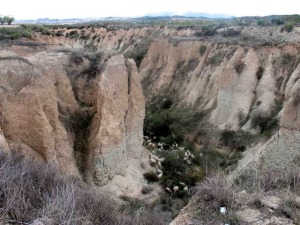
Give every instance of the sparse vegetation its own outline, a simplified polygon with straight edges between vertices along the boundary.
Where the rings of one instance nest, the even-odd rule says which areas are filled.
[[[226,223],[235,224],[239,224],[239,220],[237,218],[234,214],[234,211],[239,207],[236,204],[235,200],[237,196],[236,187],[228,182],[224,174],[216,174],[218,175],[208,177],[201,183],[197,187],[195,195],[196,202],[197,206],[194,206],[201,209],[195,214],[194,218],[206,224],[222,224]],[[225,215],[220,214],[220,207],[225,207],[227,211]]]
[[[257,115],[252,118],[252,127],[257,128],[255,127],[259,127],[260,129],[260,133],[266,136],[269,136],[277,129],[279,125],[279,121],[277,117],[276,117],[283,107],[281,102],[277,101],[272,111],[269,115],[259,114]]]
[[[92,78],[96,76],[99,72],[101,69],[100,61],[102,57],[102,53],[100,52],[92,52],[88,49],[80,49],[82,50],[71,51],[67,50],[70,52],[70,62],[71,66],[73,64],[78,65],[83,63],[85,59],[88,60],[89,64],[89,66],[83,70],[78,74],[78,73],[69,72],[71,76],[75,77],[79,76],[86,75],[90,78]]]
[[[155,211],[148,209],[148,205],[140,204],[134,211],[126,210],[128,207],[122,207],[111,199],[98,192],[94,188],[89,188],[78,179],[64,176],[57,170],[48,165],[39,165],[27,160],[17,153],[10,156],[0,154],[0,160],[1,164],[0,169],[1,178],[0,179],[0,190],[1,194],[0,203],[1,207],[0,214],[0,220],[14,224],[28,224],[40,222],[41,223],[76,225],[92,224],[121,225],[150,225],[154,224],[161,225],[166,224],[170,221],[170,217],[163,212]]]
[[[209,58],[208,57],[207,63],[213,65],[218,65],[222,62],[223,58],[223,54],[220,52],[218,53],[213,56]]]
[[[39,25],[33,24],[35,25],[22,25],[20,26],[29,31],[38,32],[44,35],[46,35],[50,36],[50,35],[54,36],[54,33],[50,31],[50,29],[49,28],[45,26]]]
[[[66,34],[66,37],[68,37],[72,39],[79,38],[79,34],[77,30],[74,30]]]
[[[234,184],[227,178],[225,174],[219,172],[206,178],[203,182],[199,183],[189,207],[192,212],[193,219],[202,223],[209,224],[222,224],[226,223],[235,224],[244,224],[235,213],[242,208],[255,208],[261,211],[268,211],[273,208],[267,204],[266,200],[262,201],[262,196],[279,196],[285,200],[282,202],[272,215],[277,215],[281,217],[285,217],[295,222],[299,222],[299,217],[298,213],[299,207],[299,201],[292,200],[287,196],[296,196],[293,194],[299,194],[300,171],[297,168],[296,170],[263,172],[256,176],[255,180],[250,182]],[[226,207],[226,213],[222,215],[220,212],[220,207]]]
[[[255,136],[247,132],[241,130],[237,131],[227,130],[221,131],[220,144],[228,147],[232,149],[240,151],[244,151],[248,145],[249,146],[252,143],[255,138]]]
[[[29,30],[25,29],[22,27],[17,27],[15,28],[1,28],[0,31],[0,40],[14,40],[22,38],[31,38],[32,34]]]
[[[125,53],[124,56],[130,58],[134,59],[135,62],[138,68],[139,68],[147,52],[151,42],[151,40],[150,38],[146,38],[144,39],[138,43],[137,44],[131,51]]]
[[[240,35],[241,31],[242,30],[238,30],[230,28],[228,29],[224,32],[223,31],[223,36],[226,37],[232,37]]]

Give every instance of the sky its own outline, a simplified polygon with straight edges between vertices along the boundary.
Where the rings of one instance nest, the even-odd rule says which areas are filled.
[[[261,16],[279,14],[300,14],[300,0],[104,0],[82,0],[78,1],[66,0],[0,0],[0,15],[5,15],[14,16],[17,20],[26,19],[48,18],[55,19],[78,18],[98,18],[111,16],[118,17],[132,17],[143,16],[148,14],[164,12],[173,12],[178,15],[188,12],[199,12],[215,14],[223,14],[235,16]]]

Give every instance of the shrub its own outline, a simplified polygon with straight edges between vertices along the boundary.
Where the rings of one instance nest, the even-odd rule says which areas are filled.
[[[294,27],[294,23],[289,21],[287,21],[284,26],[284,28],[287,32],[291,32],[292,31]]]
[[[194,167],[187,168],[186,175],[188,178],[188,183],[193,186],[197,183],[203,180],[205,176],[205,174],[202,168],[198,166],[192,166]]]
[[[48,29],[48,27],[40,25],[22,25],[20,26],[24,28],[24,29],[36,32],[39,32],[44,35],[50,35],[54,34]]]
[[[217,54],[207,59],[209,60],[208,61],[207,60],[208,64],[214,65],[217,65],[221,63],[223,59],[223,58],[222,54],[218,53],[220,54]]]
[[[223,33],[223,36],[226,37],[231,37],[240,35],[241,31],[239,30],[233,29],[229,28],[231,29],[227,29],[226,32]]]
[[[269,191],[271,190],[287,188],[292,190],[296,192],[300,192],[300,173],[299,169],[295,168],[291,168],[284,171],[277,171],[275,170],[261,173],[256,179],[255,184],[256,186],[251,189]]]
[[[199,49],[200,55],[203,56],[206,51],[207,47],[205,45],[201,45]]]
[[[284,24],[284,22],[282,18],[273,18],[271,21],[272,23],[276,25],[280,25]]]
[[[197,190],[196,195],[202,198],[206,202],[207,208],[209,208],[215,210],[219,210],[219,207],[226,207],[228,211],[229,210],[232,209],[235,205],[234,201],[235,197],[235,190],[232,184],[230,184],[227,180],[225,175],[223,174],[216,174],[216,175],[208,177],[201,183],[197,186]]]
[[[239,74],[242,74],[240,73],[244,70],[245,66],[244,62],[241,62],[237,63],[234,67],[235,71]]]
[[[256,76],[259,81],[262,77],[264,72],[264,68],[260,65],[258,68],[257,73],[256,71]]]
[[[265,26],[266,24],[267,23],[263,20],[258,20],[257,23],[259,26]]]
[[[275,100],[275,104],[270,114],[268,115],[260,114],[253,116],[252,120],[252,124],[251,124],[253,128],[259,127],[262,134],[269,134],[273,131],[277,129],[279,124],[279,120],[276,117],[283,107],[283,103],[281,101],[277,100]]]
[[[184,160],[184,152],[182,151],[176,150],[178,151],[166,151],[161,153],[160,156],[164,157],[166,159],[165,160],[162,164],[162,170],[164,173],[161,179],[161,183],[162,185],[167,187],[171,187],[175,186],[179,184],[179,182],[182,182],[190,186],[194,186],[197,182],[199,182],[204,179],[205,175],[205,174],[202,168],[196,160],[192,160],[191,164],[187,164]],[[193,155],[196,155],[195,151]]]
[[[124,54],[125,57],[132,58],[135,62],[138,68],[140,67],[141,63],[145,56],[147,52],[151,42],[151,39],[149,38],[145,38],[147,39],[144,39],[140,42],[130,51]]]
[[[217,32],[217,28],[214,26],[206,26],[202,28],[202,36],[212,36],[216,34]]]
[[[146,172],[148,173],[144,173],[143,175],[146,180],[150,183],[157,182],[159,181],[159,179],[155,173],[153,172]]]
[[[25,29],[21,27],[17,27],[15,28],[1,28],[0,31],[0,40],[2,40],[9,39],[14,40],[22,38],[31,38],[31,34],[30,30]]]
[[[284,53],[282,56],[282,57],[281,61],[282,65],[293,65],[293,63],[295,60],[295,56],[294,56],[289,53]]]
[[[197,37],[202,37],[203,35],[202,31],[198,31],[193,34]]]
[[[78,38],[79,36],[79,34],[77,30],[74,30],[69,33],[67,33],[67,35],[68,37],[73,39],[74,38]]]
[[[86,50],[80,50],[78,51],[72,51],[70,55],[70,63],[79,64],[83,63],[84,59],[87,59],[89,62],[89,66],[83,70],[78,74],[71,73],[70,75],[75,77],[77,76],[84,75],[88,75],[89,78],[94,78],[98,73],[101,69],[100,65],[99,64],[102,57],[102,53],[100,52],[90,52]]]
[[[79,51],[72,51],[70,57],[70,62],[77,64],[79,64],[83,63],[84,59],[83,53]]]
[[[148,185],[144,185],[146,186],[143,186],[142,191],[141,189],[142,194],[148,194],[152,192],[153,190],[154,189],[150,186]]]
[[[227,146],[233,149],[241,151],[244,151],[248,145],[252,144],[251,143],[255,138],[255,136],[250,134],[250,133],[240,130],[238,131],[227,130],[223,130],[221,133],[220,141],[221,145]]]
[[[160,225],[167,224],[171,218],[164,213],[153,211],[145,204],[140,204],[134,212],[122,210],[118,204],[98,191],[83,184],[80,180],[64,176],[56,169],[48,165],[38,165],[31,161],[26,161],[20,154],[14,154],[11,156],[0,154],[0,194],[1,192],[0,204],[1,208],[0,213],[0,221],[6,221],[8,215],[10,223],[25,224],[41,223],[50,224],[83,225],[94,224],[117,225],[147,225],[156,224]]]

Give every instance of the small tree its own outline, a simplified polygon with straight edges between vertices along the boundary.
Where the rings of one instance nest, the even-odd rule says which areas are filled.
[[[8,25],[11,25],[14,20],[15,22],[15,18],[13,17],[6,17],[6,23],[7,21]]]
[[[2,26],[5,22],[5,17],[0,16],[0,22]]]

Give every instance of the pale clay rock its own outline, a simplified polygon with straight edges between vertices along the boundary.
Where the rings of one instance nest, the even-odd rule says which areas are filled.
[[[39,52],[34,54],[29,54],[27,58],[3,58],[0,62],[0,125],[1,129],[0,136],[0,147],[7,152],[11,150],[19,151],[40,162],[47,162],[58,167],[65,173],[77,177],[81,176],[75,159],[73,147],[74,135],[64,124],[72,114],[79,110],[79,105],[72,87],[74,83],[68,75],[66,69],[69,62],[69,55],[62,53],[53,53]],[[80,100],[85,100],[92,104],[95,114],[93,118],[89,139],[88,155],[85,174],[88,182],[103,185],[117,174],[124,175],[128,162],[129,157],[140,159],[143,139],[142,135],[144,112],[144,100],[138,72],[133,60],[125,60],[123,56],[117,55],[108,60],[105,66],[105,70],[91,81],[77,79],[75,83],[79,89],[76,94]],[[3,52],[2,58],[8,53]],[[89,81],[89,86],[83,86]],[[75,68],[80,70],[80,66]]]

